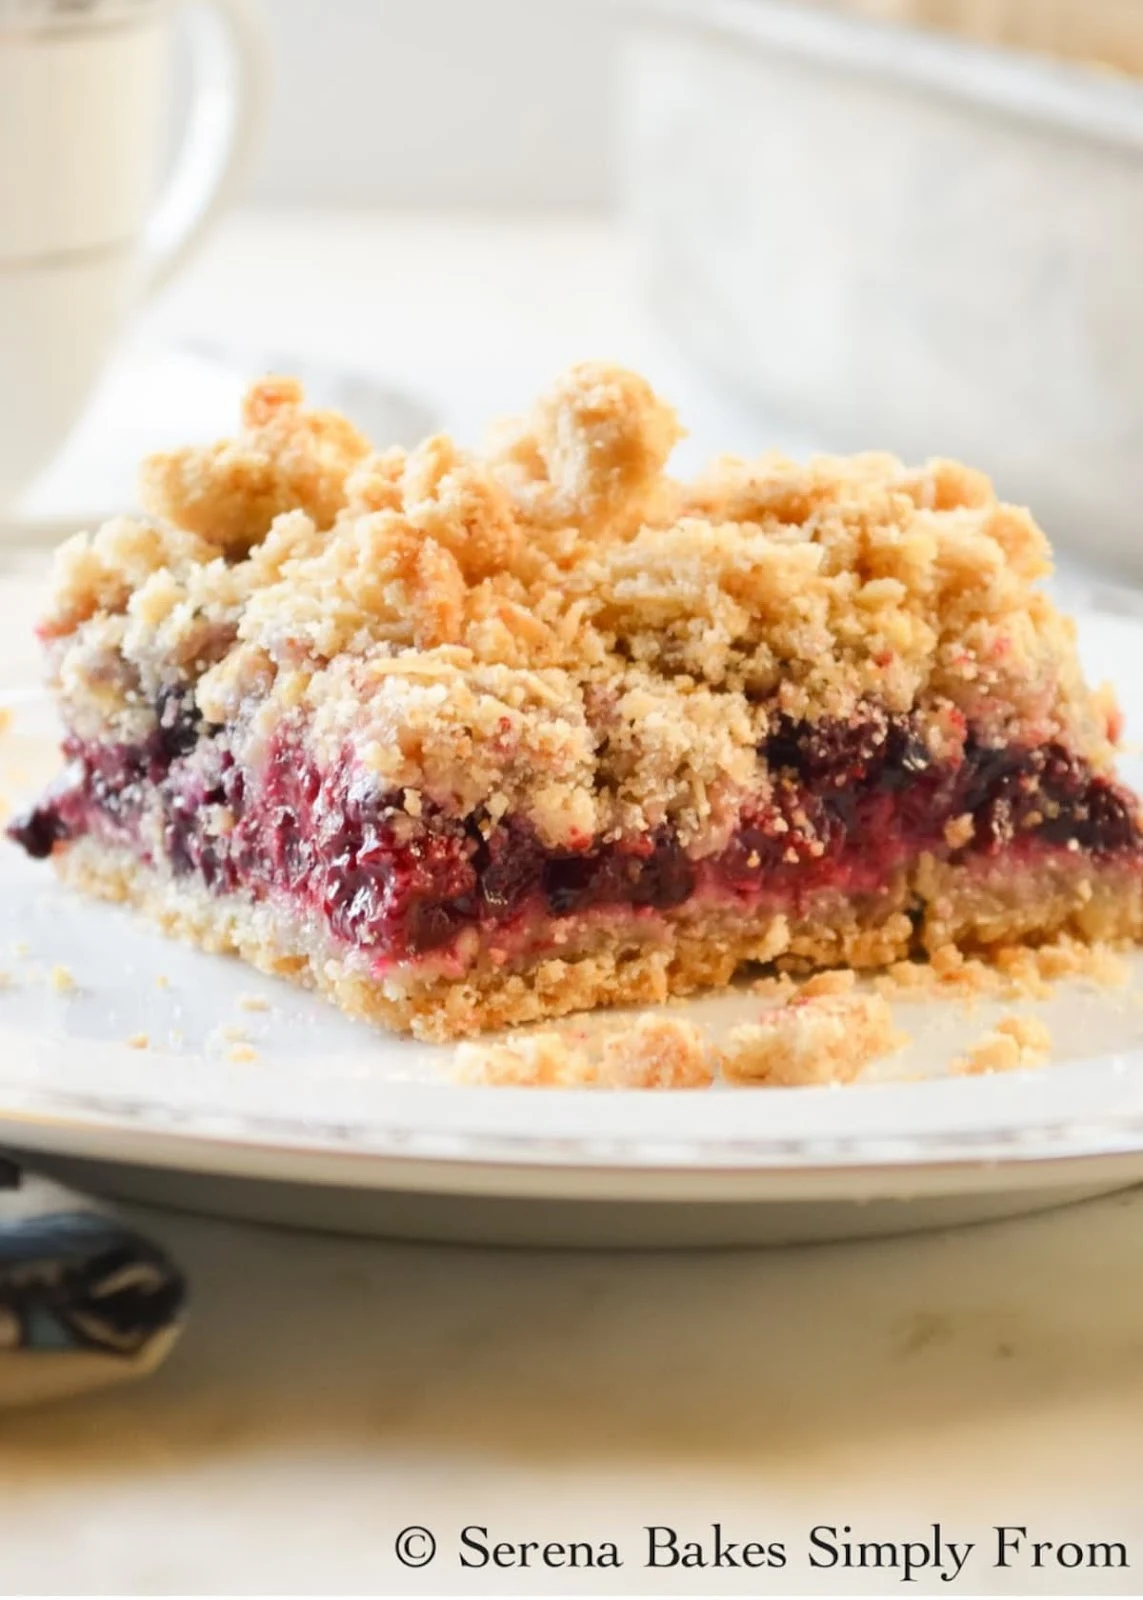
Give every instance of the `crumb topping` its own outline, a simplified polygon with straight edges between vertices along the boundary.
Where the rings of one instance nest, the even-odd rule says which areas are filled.
[[[597,1066],[586,1053],[557,1032],[540,1032],[513,1038],[504,1042],[482,1041],[460,1044],[454,1052],[453,1075],[455,1081],[462,1084],[507,1087],[580,1087],[595,1085],[598,1075]]]
[[[691,1089],[709,1087],[714,1075],[711,1053],[698,1028],[686,1021],[649,1012],[630,1025],[609,1029],[596,1039],[577,1044],[555,1031],[513,1036],[504,1041],[464,1043],[454,1053],[454,1080],[465,1084],[510,1087],[585,1087],[619,1090]]]
[[[784,1005],[764,1014],[758,1022],[739,1025],[730,1031],[719,1054],[723,1075],[731,1081],[786,1087],[849,1083],[874,1061],[901,1048],[908,1041],[897,1031],[888,1002],[880,995],[856,991],[840,974],[823,975],[840,981],[807,994],[808,985]]]
[[[698,1028],[682,1019],[648,1013],[629,1027],[610,1030],[603,1037],[599,1070],[599,1080],[606,1087],[628,1089],[686,1089],[707,1087],[713,1080],[714,1073],[710,1052]]]
[[[1052,1046],[1052,1033],[1043,1021],[1033,1016],[1013,1014],[1001,1019],[996,1026],[971,1045],[965,1055],[953,1062],[951,1070],[954,1074],[974,1076],[1041,1066],[1049,1059]]]
[[[237,439],[153,457],[143,469],[144,518],[118,518],[60,548],[44,633],[66,717],[86,736],[129,740],[145,736],[158,696],[176,686],[251,759],[282,719],[297,718],[332,759],[347,748],[376,782],[451,811],[519,812],[550,846],[671,826],[694,856],[720,848],[747,794],[764,797],[767,774],[759,750],[777,717],[855,719],[869,703],[914,715],[933,754],[954,760],[967,736],[1037,744],[1058,737],[1098,770],[1110,765],[1115,705],[1082,684],[1071,629],[1037,584],[1049,570],[1047,543],[1027,512],[999,503],[982,475],[943,460],[910,470],[892,457],[720,459],[689,485],[664,470],[679,429],[673,411],[634,373],[591,362],[574,368],[477,455],[438,435],[414,450],[374,451],[343,417],[306,408],[296,382],[267,378],[250,389]]]
[[[690,1089],[710,1087],[719,1069],[727,1080],[742,1085],[777,1087],[851,1082],[870,1063],[901,1048],[908,1041],[895,1027],[890,1007],[880,995],[857,991],[855,974],[849,968],[817,974],[757,1023],[736,1026],[721,1043],[708,1041],[693,1023],[655,1011],[646,1012],[631,1024],[609,1028],[575,1041],[555,1031],[516,1035],[503,1040],[467,1042],[456,1047],[453,1060],[453,1080],[466,1084],[518,1087],[584,1087],[610,1089]]]

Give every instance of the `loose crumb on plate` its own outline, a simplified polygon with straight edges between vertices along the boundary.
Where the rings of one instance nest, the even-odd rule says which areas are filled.
[[[50,968],[49,981],[52,989],[59,993],[74,993],[77,988],[76,980],[69,968],[61,964],[55,964]]]
[[[852,972],[820,974],[786,1003],[763,1015],[759,1023],[734,1027],[721,1045],[708,1042],[695,1024],[659,1011],[646,1014],[629,1025],[607,1029],[579,1044],[553,1030],[496,1041],[475,1041],[458,1045],[454,1055],[454,1080],[468,1084],[525,1087],[589,1087],[609,1089],[686,1089],[710,1087],[718,1068],[732,1082],[757,1086],[782,1086],[849,1082],[874,1059],[900,1048],[907,1040],[895,1027],[890,1007],[882,996],[856,991]]]
[[[1049,1059],[1052,1046],[1052,1033],[1043,1021],[1032,1016],[1012,1014],[1001,1019],[992,1030],[984,1034],[969,1047],[965,1054],[952,1063],[951,1071],[956,1075],[981,1075],[1041,1066]]]
[[[462,1084],[510,1087],[583,1087],[598,1083],[598,1067],[584,1051],[572,1045],[560,1033],[545,1031],[506,1041],[478,1041],[460,1044],[454,1052],[454,1080]]]
[[[125,1042],[131,1049],[143,1050],[149,1048],[150,1042],[148,1034],[144,1032],[136,1032],[128,1037]]]
[[[682,1019],[649,1014],[628,1027],[604,1033],[599,1070],[599,1081],[602,1087],[630,1089],[683,1089],[707,1087],[713,1081],[714,1071],[709,1050],[698,1028]]]
[[[260,995],[248,993],[238,995],[237,1003],[240,1009],[249,1012],[266,1012],[270,1010],[270,1002]]]
[[[592,1087],[606,1089],[683,1089],[708,1087],[714,1074],[712,1058],[699,1030],[692,1024],[671,1016],[649,1013],[630,1025],[611,1029],[598,1036],[596,1051],[571,1043],[563,1034],[547,1031],[502,1041],[476,1042],[459,1045],[455,1053],[454,1079],[467,1084],[524,1087]]]
[[[169,988],[169,979],[166,974],[159,973],[155,979],[155,987],[159,989],[164,990]]]
[[[723,1076],[733,1082],[780,1087],[849,1083],[870,1063],[901,1048],[907,1039],[895,1027],[891,1009],[883,996],[842,990],[807,996],[802,993],[788,1003],[763,1015],[759,1022],[740,1025],[730,1031],[719,1053]]]
[[[236,1064],[244,1064],[253,1062],[258,1059],[258,1051],[248,1043],[236,1043],[227,1050],[227,1059]]]
[[[205,1042],[208,1049],[221,1050],[226,1046],[233,1044],[244,1044],[249,1043],[249,1035],[244,1027],[234,1024],[225,1024],[210,1030]]]

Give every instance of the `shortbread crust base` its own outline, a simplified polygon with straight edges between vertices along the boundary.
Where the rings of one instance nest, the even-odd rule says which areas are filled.
[[[496,963],[481,952],[461,976],[432,958],[379,973],[368,970],[366,955],[332,942],[324,931],[265,901],[215,894],[191,879],[171,877],[120,848],[86,837],[57,850],[54,859],[63,881],[96,898],[133,904],[170,934],[211,952],[236,954],[257,968],[319,991],[346,1013],[430,1041],[443,1041],[599,1007],[663,1002],[667,997],[726,986],[744,965],[773,963],[798,971],[844,966],[870,970],[951,944],[972,953],[1069,934],[1094,944],[1139,940],[1143,935],[1143,873],[1137,861],[1103,863],[1062,851],[1022,860],[948,865],[926,855],[876,895],[818,894],[802,913],[723,902],[693,901],[668,914],[617,908],[552,924],[562,943],[522,952],[514,963]]]

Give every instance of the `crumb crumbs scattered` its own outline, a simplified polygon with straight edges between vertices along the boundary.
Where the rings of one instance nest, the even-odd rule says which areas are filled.
[[[641,1018],[633,1025],[603,1034],[599,1081],[602,1087],[629,1089],[686,1089],[708,1087],[713,1080],[714,1071],[710,1053],[701,1033],[694,1025],[683,1020],[651,1014]]]
[[[169,979],[166,974],[159,973],[155,979],[155,987],[161,990],[169,989]]]
[[[128,1037],[125,1042],[130,1048],[138,1050],[144,1050],[149,1048],[150,1042],[148,1034],[144,1032],[136,1032]]]
[[[693,1023],[655,1011],[627,1025],[573,1038],[553,1030],[493,1041],[470,1041],[456,1047],[453,1079],[464,1084],[524,1087],[588,1087],[608,1089],[686,1089],[710,1087],[720,1067],[726,1079],[740,1084],[782,1086],[849,1082],[874,1060],[901,1048],[908,1040],[894,1025],[891,1009],[883,997],[856,990],[853,972],[821,973],[768,1013],[758,1023],[734,1027],[721,1045],[709,1042]]]
[[[270,1010],[270,1004],[264,997],[256,994],[245,993],[238,996],[237,1003],[242,1010],[249,1012],[266,1012]]]
[[[225,1024],[213,1028],[207,1033],[204,1042],[204,1047],[207,1052],[216,1056],[224,1056],[233,1060],[254,1059],[235,1054],[236,1050],[240,1051],[246,1048],[252,1048],[250,1036],[244,1027],[233,1024]]]
[[[69,968],[61,964],[54,964],[50,970],[49,981],[53,990],[60,994],[72,993],[76,991],[77,985],[74,977]]]
[[[258,1051],[248,1043],[236,1043],[230,1047],[227,1053],[227,1059],[237,1064],[244,1064],[253,1062],[258,1059]]]
[[[713,1062],[699,1029],[684,1020],[650,1013],[630,1025],[606,1031],[580,1044],[559,1033],[547,1031],[502,1041],[474,1042],[458,1045],[454,1058],[454,1079],[469,1085],[620,1089],[677,1089],[707,1087],[713,1080]]]
[[[1039,1018],[1013,1014],[1000,1020],[995,1027],[972,1044],[965,1054],[952,1063],[951,1071],[956,1075],[974,1076],[1041,1066],[1049,1059],[1053,1038],[1048,1027]]]
[[[843,989],[806,997],[804,991],[789,1002],[765,1014],[758,1023],[740,1025],[730,1031],[719,1054],[723,1075],[732,1082],[788,1087],[850,1082],[874,1060],[898,1050],[908,1041],[895,1027],[891,1009],[883,996]]]
[[[509,1087],[583,1087],[597,1083],[597,1068],[586,1053],[555,1032],[540,1032],[508,1041],[461,1043],[454,1052],[454,1080],[461,1084]]]

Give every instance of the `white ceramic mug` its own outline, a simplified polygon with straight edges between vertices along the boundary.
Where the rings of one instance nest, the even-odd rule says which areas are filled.
[[[256,0],[0,0],[0,513],[52,458],[80,413],[131,304],[169,279],[229,197],[246,167],[264,98],[266,48]],[[168,36],[174,9],[186,9],[192,73],[186,121],[164,185],[154,192],[168,86]]]

